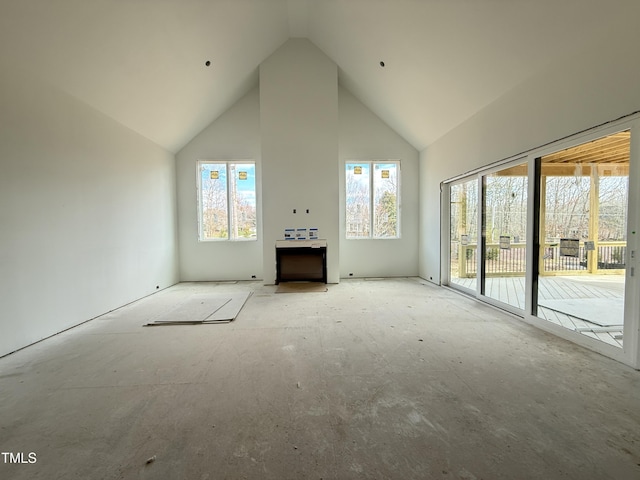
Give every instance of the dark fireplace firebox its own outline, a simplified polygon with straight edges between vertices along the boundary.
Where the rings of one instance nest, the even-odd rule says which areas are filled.
[[[325,240],[286,240],[282,241],[276,241],[276,284],[288,281],[314,281],[327,283],[327,270],[326,263],[327,245]]]

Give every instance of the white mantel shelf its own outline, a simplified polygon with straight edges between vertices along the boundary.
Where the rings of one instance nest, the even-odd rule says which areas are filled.
[[[275,245],[277,249],[282,248],[327,248],[327,241],[322,239],[317,240],[277,240]]]

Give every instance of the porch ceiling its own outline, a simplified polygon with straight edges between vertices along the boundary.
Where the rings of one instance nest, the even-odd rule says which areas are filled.
[[[630,151],[630,131],[623,131],[544,156],[542,160],[543,174],[558,176],[591,176],[591,166],[597,166],[599,176],[627,176],[629,171]],[[499,176],[527,176],[527,164],[522,164],[498,172]]]
[[[629,165],[630,153],[630,131],[625,131],[614,134],[542,157],[543,164],[608,164]]]

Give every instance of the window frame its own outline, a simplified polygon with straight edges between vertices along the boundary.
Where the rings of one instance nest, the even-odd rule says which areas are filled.
[[[344,161],[344,173],[345,177],[344,188],[345,201],[344,208],[344,226],[345,230],[344,235],[346,240],[397,240],[401,238],[401,159],[361,160],[349,159]],[[392,236],[375,236],[374,214],[375,198],[374,180],[375,165],[393,164],[396,165],[396,185],[395,189],[396,197],[396,235]],[[369,222],[369,234],[366,236],[349,236],[349,219],[347,213],[348,192],[347,191],[347,173],[349,165],[367,165],[369,170],[368,194]]]
[[[238,160],[232,159],[199,159],[196,163],[196,192],[197,214],[197,234],[199,242],[249,242],[258,240],[257,216],[258,208],[257,187],[256,164],[255,160],[247,159]],[[229,165],[249,165],[253,166],[254,172],[254,193],[256,197],[255,203],[256,217],[256,234],[252,237],[241,237],[231,238],[232,224],[232,204],[230,196],[230,182],[234,180],[229,174]],[[202,165],[212,165],[210,164],[225,165],[226,182],[225,187],[227,214],[227,238],[204,238],[203,204],[202,171]]]

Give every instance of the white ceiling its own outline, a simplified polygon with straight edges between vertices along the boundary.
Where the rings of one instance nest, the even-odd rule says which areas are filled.
[[[175,153],[258,82],[258,65],[290,37],[307,37],[339,66],[339,82],[419,150],[423,148],[526,79],[555,61],[594,41],[605,40],[620,19],[638,13],[639,0],[19,0],[0,0],[0,71],[11,68],[34,74]]]

